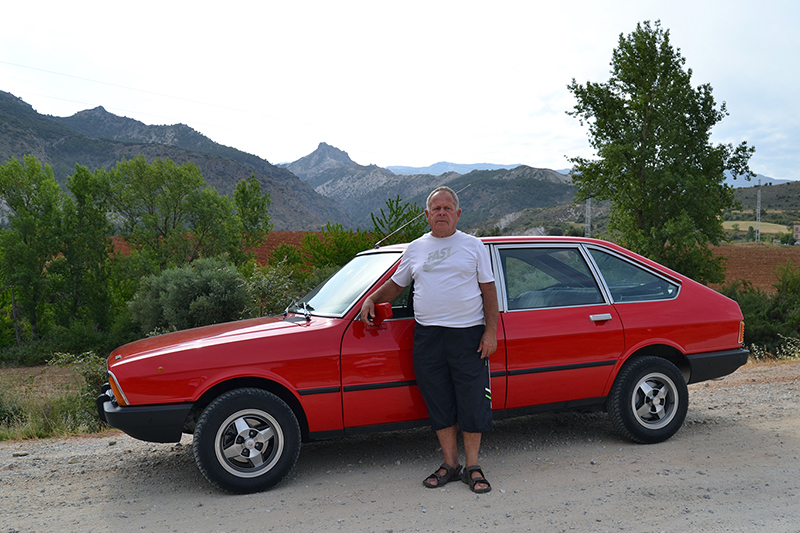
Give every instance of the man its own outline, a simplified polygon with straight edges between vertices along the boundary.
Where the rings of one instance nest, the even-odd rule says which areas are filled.
[[[444,462],[440,468],[423,481],[424,486],[431,488],[439,487],[460,476],[473,492],[490,492],[491,486],[480,469],[478,458],[482,433],[492,429],[491,397],[488,358],[496,350],[498,313],[497,296],[488,253],[480,240],[455,229],[461,213],[457,195],[450,187],[438,187],[428,197],[424,214],[432,230],[409,245],[395,274],[365,301],[361,311],[361,320],[371,326],[375,303],[393,301],[410,283],[414,282],[414,310],[416,319],[413,356],[416,380],[427,406],[431,423],[442,447]],[[465,466],[463,473],[458,459],[457,436],[459,428],[462,433],[465,451]]]

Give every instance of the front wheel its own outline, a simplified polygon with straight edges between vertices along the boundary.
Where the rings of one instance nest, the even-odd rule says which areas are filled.
[[[301,438],[299,425],[294,414],[287,404],[275,395],[260,389],[245,388],[230,391],[217,398],[206,408],[198,421],[194,434],[193,451],[198,468],[207,480],[220,489],[235,493],[249,493],[269,489],[286,477],[295,464],[299,455]]]
[[[636,442],[648,444],[662,442],[674,435],[683,424],[688,408],[688,389],[682,374],[676,366],[663,358],[652,356],[644,356],[632,360],[623,367],[615,381],[607,401],[607,410],[616,429],[621,435]]]

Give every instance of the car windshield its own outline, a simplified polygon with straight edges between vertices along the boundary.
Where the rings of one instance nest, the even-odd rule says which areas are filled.
[[[306,312],[313,315],[340,317],[344,315],[351,306],[400,258],[401,252],[382,252],[357,256],[324,282],[300,300],[289,306],[288,310],[302,313]]]

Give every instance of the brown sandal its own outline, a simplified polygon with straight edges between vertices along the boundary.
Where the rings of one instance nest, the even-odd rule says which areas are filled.
[[[479,465],[475,465],[464,468],[461,476],[462,482],[469,485],[470,491],[477,493],[487,493],[491,491],[491,485],[485,478],[485,477]],[[474,486],[479,483],[487,484],[486,488],[476,489]],[[472,473],[477,471],[481,476],[474,478],[472,477]]]
[[[452,467],[444,462],[438,469],[424,480],[423,481],[423,485],[428,488],[435,488],[440,487],[457,478],[461,475],[462,469],[461,465],[457,465],[456,467]],[[428,481],[434,479],[438,480],[436,485],[431,483]],[[445,474],[439,474],[439,470],[445,470]]]

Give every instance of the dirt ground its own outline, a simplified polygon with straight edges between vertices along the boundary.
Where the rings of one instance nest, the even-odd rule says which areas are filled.
[[[285,482],[265,493],[235,496],[218,492],[205,482],[193,463],[190,436],[177,445],[143,443],[116,432],[93,437],[0,443],[0,532],[129,531],[199,532],[288,531],[406,532],[421,531],[635,531],[747,531],[800,532],[800,418],[795,414],[800,395],[800,361],[770,364],[748,364],[727,378],[690,386],[690,405],[685,425],[670,441],[655,445],[635,445],[615,435],[606,414],[545,414],[497,422],[495,431],[485,436],[481,462],[494,491],[476,496],[458,481],[437,489],[424,489],[420,481],[441,462],[434,434],[425,429],[385,433],[304,445],[297,465]]]

